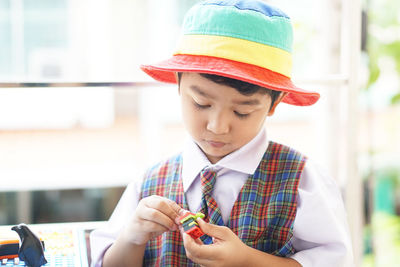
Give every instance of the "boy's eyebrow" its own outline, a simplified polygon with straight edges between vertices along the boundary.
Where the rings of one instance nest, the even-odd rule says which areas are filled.
[[[253,100],[237,101],[233,101],[234,104],[243,105],[259,105],[260,103],[261,102],[257,99],[251,99]]]
[[[241,105],[248,105],[252,106],[255,105],[259,105],[260,103],[261,102],[257,99],[251,99],[253,100],[233,101],[234,104]],[[211,99],[215,99],[215,97],[203,91],[196,85],[191,85],[190,88],[197,93],[203,96]]]
[[[215,99],[215,97],[210,95],[207,93],[203,91],[196,85],[191,85],[190,88],[191,89],[202,96],[212,99]]]

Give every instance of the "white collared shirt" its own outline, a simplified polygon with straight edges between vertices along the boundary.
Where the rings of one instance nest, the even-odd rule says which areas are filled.
[[[299,193],[296,218],[294,222],[293,245],[297,252],[291,256],[303,266],[322,266],[326,267],[353,266],[353,258],[350,237],[347,224],[346,215],[340,192],[336,183],[317,166],[307,159],[300,181],[298,189]],[[228,155],[215,164],[211,164],[207,158],[193,140],[188,140],[183,151],[183,162],[182,171],[183,187],[189,208],[192,212],[196,212],[200,206],[201,196],[201,188],[199,174],[203,168],[209,168],[217,172],[217,178],[212,194],[220,208],[224,223],[228,220],[232,208],[242,187],[249,175],[255,172],[268,146],[266,131],[264,127],[251,141],[236,151]],[[111,217],[106,228],[93,231],[91,235],[92,258],[97,266],[101,266],[101,259],[107,249],[116,239],[120,230],[133,214],[137,205],[141,187],[140,181],[129,184]]]

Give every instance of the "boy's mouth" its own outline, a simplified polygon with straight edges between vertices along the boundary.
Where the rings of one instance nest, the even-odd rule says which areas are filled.
[[[207,140],[205,141],[211,146],[216,148],[220,148],[226,145],[226,143],[222,142]]]

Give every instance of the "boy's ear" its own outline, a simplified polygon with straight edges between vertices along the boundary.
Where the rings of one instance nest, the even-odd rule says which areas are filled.
[[[274,113],[277,106],[283,99],[287,94],[288,96],[288,93],[286,92],[282,92],[284,93],[281,93],[274,103],[272,107],[271,105],[269,112],[268,111],[268,116],[272,116]]]
[[[180,94],[180,80],[178,76],[178,73],[176,72],[174,73],[178,88],[178,94]]]

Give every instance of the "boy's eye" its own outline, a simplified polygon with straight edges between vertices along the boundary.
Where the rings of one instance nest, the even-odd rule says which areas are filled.
[[[211,106],[209,105],[202,105],[194,101],[195,102],[193,102],[196,107],[201,109],[205,109]]]
[[[236,111],[234,111],[235,115],[240,118],[245,118],[249,116],[251,114],[246,114],[240,113]]]

